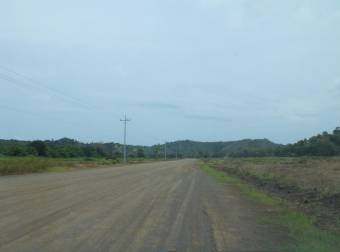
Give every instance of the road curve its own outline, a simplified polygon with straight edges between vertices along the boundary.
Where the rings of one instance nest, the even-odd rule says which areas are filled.
[[[116,252],[139,251],[145,252],[190,251],[278,251],[285,236],[284,231],[257,220],[269,212],[266,208],[248,200],[230,186],[220,184],[195,167],[195,160],[181,160],[177,161],[162,162],[59,173],[49,173],[15,176],[0,177],[0,251],[58,252],[63,251],[112,251]]]

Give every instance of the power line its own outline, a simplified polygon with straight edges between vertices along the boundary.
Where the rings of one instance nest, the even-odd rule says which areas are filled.
[[[27,115],[27,114],[32,115],[36,117],[41,117],[41,116],[35,113],[28,111],[22,109],[9,106],[5,105],[1,105],[0,103],[0,109],[3,109],[16,112],[21,113]]]
[[[9,82],[18,86],[23,86],[21,87],[27,88],[27,86],[41,89],[49,92],[52,93],[60,98],[62,98],[67,101],[75,103],[87,109],[92,109],[92,106],[82,101],[63,92],[54,88],[49,87],[31,77],[10,69],[6,67],[0,65],[0,69],[1,69],[6,72],[7,75],[3,74],[0,73],[1,80],[2,79],[6,80]],[[20,79],[13,77],[16,76],[20,78]]]
[[[126,130],[127,122],[131,121],[132,120],[128,119],[127,120],[126,113],[124,119],[120,119],[120,121],[124,122],[124,140],[123,155],[124,163],[128,162],[127,161],[127,155],[126,140]]]
[[[76,119],[75,117],[65,119],[67,118],[63,117],[59,117],[54,114],[49,113],[47,114],[41,114],[37,113],[21,108],[11,106],[0,104],[0,110],[4,110],[13,112],[21,114],[25,116],[30,116],[28,117],[35,118],[39,119],[41,120],[36,120],[33,122],[40,122],[43,120],[47,122],[51,122],[51,120],[54,120],[60,122],[62,119],[62,121],[66,121],[69,123],[79,123]],[[20,119],[23,119],[21,116]]]

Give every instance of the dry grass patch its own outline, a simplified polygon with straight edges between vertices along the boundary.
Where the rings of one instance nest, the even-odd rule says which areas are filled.
[[[326,217],[323,214],[311,216],[299,211],[299,208],[293,207],[290,200],[282,200],[279,196],[295,194],[304,195],[303,190],[308,190],[310,187],[309,175],[314,178],[313,172],[306,176],[298,177],[286,173],[296,169],[302,164],[307,162],[297,159],[234,159],[225,161],[217,160],[212,160],[198,163],[202,170],[221,181],[225,183],[231,184],[238,188],[246,195],[252,199],[263,204],[273,207],[275,215],[265,216],[263,220],[264,221],[283,226],[287,228],[291,237],[295,242],[292,244],[283,244],[282,251],[301,252],[315,252],[324,251],[335,252],[339,251],[340,241],[338,230],[324,226],[322,230],[316,225],[316,221]],[[309,167],[313,170],[316,163],[323,164],[329,162],[336,165],[339,161],[335,159],[323,160],[319,160],[313,159],[305,168]],[[292,184],[303,180],[306,183],[302,184],[304,189]],[[303,171],[294,171],[295,175],[303,175]],[[308,204],[310,208],[317,209],[317,205],[312,205]],[[291,194],[282,192],[289,188]],[[337,189],[332,190],[327,193],[336,193]],[[329,176],[328,172],[325,172],[324,179]],[[320,208],[313,213],[320,213]],[[337,185],[329,187],[330,188],[338,188]],[[322,188],[328,185],[319,184]],[[320,188],[316,190],[324,191]],[[333,221],[335,216],[332,214]],[[286,199],[292,199],[287,196]],[[272,193],[276,196],[273,197]]]
[[[33,173],[49,171],[57,172],[61,171],[65,171],[75,169],[79,169],[92,168],[100,166],[106,166],[115,164],[119,161],[116,160],[88,158],[73,159],[71,158],[67,159],[53,158],[27,157],[0,157],[0,175],[9,175],[18,174]]]
[[[319,226],[331,227],[336,229],[340,229],[340,158],[311,158],[303,157],[301,158],[256,158],[234,159],[229,159],[222,161],[210,161],[209,163],[219,170],[225,171],[229,174],[235,175],[263,189],[288,200],[296,205],[306,213],[316,218],[317,222]]]

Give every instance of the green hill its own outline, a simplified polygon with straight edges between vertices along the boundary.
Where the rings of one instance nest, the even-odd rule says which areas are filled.
[[[224,157],[229,155],[234,152],[240,152],[260,148],[273,148],[279,145],[273,143],[266,139],[258,139],[254,140],[248,139],[237,141],[215,142],[203,142],[191,141],[189,140],[172,142],[167,144],[168,150],[169,155],[172,156],[176,155],[176,152],[184,157]]]
[[[245,157],[268,156],[280,156],[284,157],[305,156],[333,156],[340,155],[340,128],[336,128],[332,133],[324,132],[308,139],[304,139],[292,144],[277,146],[266,148],[256,148],[250,149],[243,151],[236,151],[230,154],[234,157]]]

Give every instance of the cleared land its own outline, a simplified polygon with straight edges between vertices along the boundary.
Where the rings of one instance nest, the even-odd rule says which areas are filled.
[[[336,157],[326,158],[312,158],[303,157],[301,158],[254,158],[215,160],[208,162],[217,169],[238,177],[277,196],[287,200],[297,206],[298,208],[316,219],[316,224],[321,227],[327,229],[334,229],[340,232],[340,158]]]
[[[197,168],[195,159],[154,163],[60,173],[45,173],[20,176],[10,176],[0,177],[0,251],[158,251],[281,251],[289,240],[285,228],[262,221],[264,217],[274,214],[273,209],[267,205],[258,203],[246,197],[232,185],[218,183],[211,177]]]

